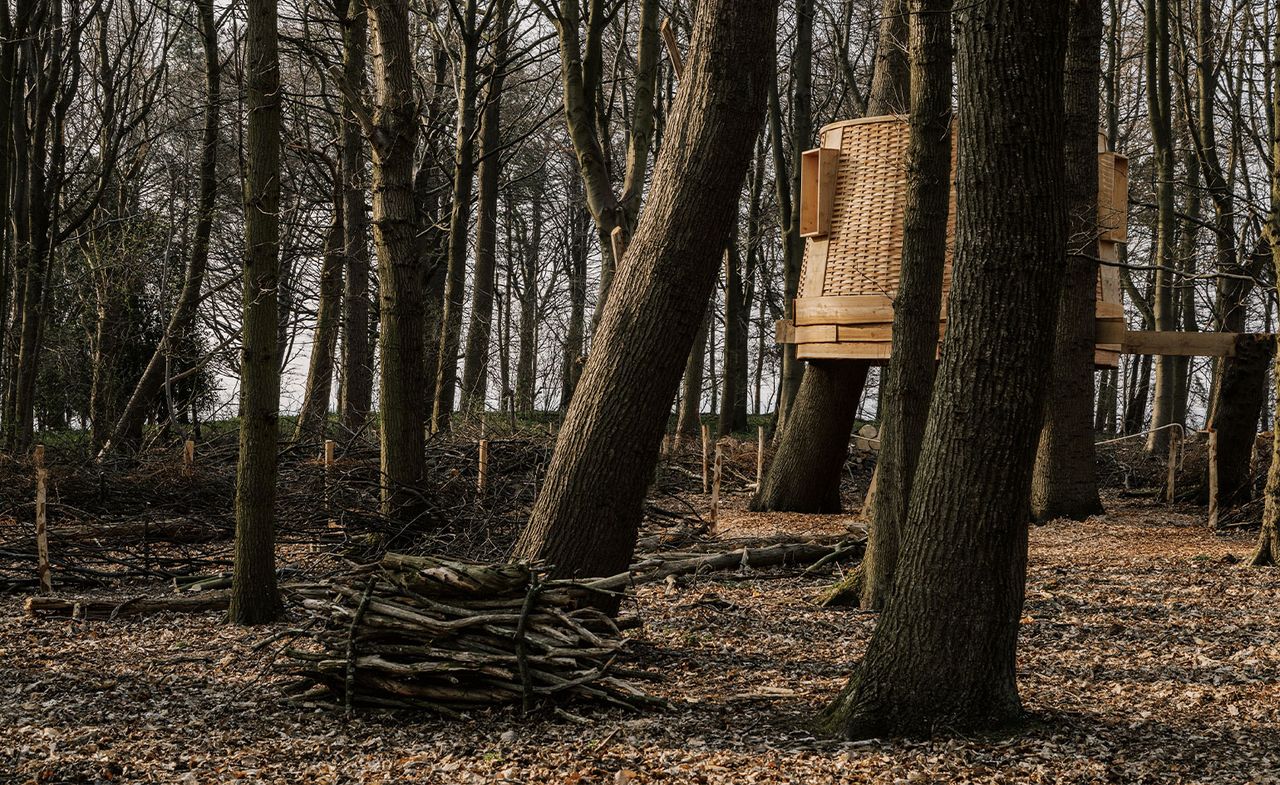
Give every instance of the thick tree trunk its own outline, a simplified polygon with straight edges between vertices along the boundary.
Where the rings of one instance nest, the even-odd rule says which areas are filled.
[[[961,4],[956,11],[959,126],[956,237],[946,336],[902,544],[897,578],[864,658],[841,695],[826,710],[820,723],[828,731],[851,739],[893,733],[929,733],[941,726],[980,729],[1007,723],[1022,716],[1015,678],[1015,652],[1025,586],[1030,479],[1045,396],[1067,232],[1064,188],[1062,80],[1067,23],[1067,1],[992,0],[981,4]]]
[[[343,252],[344,236],[342,216],[342,189],[340,185],[340,170],[334,167],[335,197],[331,222],[322,258],[316,319],[307,379],[302,402],[295,425],[294,441],[322,441],[327,435],[334,362],[338,339],[343,279],[344,256]]]
[[[1098,272],[1098,150],[1099,95],[1102,19],[1101,0],[1072,0],[1064,92],[1066,148],[1065,184],[1069,218],[1068,252],[1059,299],[1050,386],[1032,483],[1032,514],[1038,521],[1063,517],[1078,520],[1103,512],[1097,484],[1096,452],[1094,445],[1094,374],[1096,289]]]
[[[1275,336],[1244,334],[1236,340],[1236,353],[1219,382],[1218,407],[1210,424],[1217,434],[1217,460],[1218,504],[1220,511],[1249,501],[1252,495],[1251,461],[1259,417],[1267,398],[1267,371],[1272,367],[1276,345]],[[1201,485],[1201,501],[1208,503],[1207,469]]]
[[[518,325],[519,338],[515,390],[515,404],[517,412],[526,416],[532,415],[535,408],[535,377],[537,358],[538,310],[538,259],[540,254],[543,216],[541,199],[532,203],[531,238],[520,248],[520,315]]]
[[[245,232],[241,369],[241,417],[237,479],[235,557],[229,621],[240,624],[255,624],[273,621],[283,613],[275,569],[275,514],[280,373],[277,339],[277,291],[279,280],[279,236],[281,113],[276,3],[266,0],[248,0],[246,14],[245,82],[247,115],[244,218]]]
[[[752,511],[783,511],[813,513],[836,513],[842,510],[840,483],[859,400],[846,397],[850,390],[862,390],[868,370],[866,363],[836,362],[809,362],[798,396],[792,405],[789,422],[761,486],[750,503]],[[812,422],[806,441],[788,436],[792,429]]]
[[[943,277],[947,247],[947,226],[951,188],[951,108],[952,80],[951,0],[915,0],[911,7],[910,38],[911,82],[910,138],[906,157],[907,195],[899,287],[895,296],[892,353],[882,384],[884,407],[882,412],[876,486],[867,551],[862,564],[861,606],[870,609],[883,609],[896,572],[901,534],[905,519],[935,376]]]
[[[370,263],[368,243],[369,220],[366,210],[365,163],[365,142],[357,113],[362,110],[355,104],[364,95],[367,82],[365,68],[368,37],[368,22],[363,0],[347,0],[342,27],[344,81],[355,93],[343,97],[341,157],[340,169],[344,183],[343,213],[344,251],[346,259],[339,406],[343,426],[348,432],[357,433],[365,427],[372,403],[374,361],[370,335]]]
[[[858,370],[839,368],[840,361],[806,364],[792,403],[787,402],[786,376],[788,371],[784,352],[782,412],[779,419],[782,430],[778,453],[792,458],[771,462],[768,479],[753,501],[753,508],[780,511],[813,511],[815,504],[825,507],[835,498],[838,510],[840,467],[819,467],[816,462],[838,456],[843,463],[869,366],[865,362],[843,361],[862,366]],[[905,56],[899,56],[904,49],[907,24],[907,0],[884,0],[879,32],[877,68],[882,66],[892,70],[875,76],[868,106],[869,116],[906,112],[911,79]],[[797,157],[810,143],[809,137],[793,137]],[[830,488],[818,489],[814,484],[820,477],[834,484]],[[793,219],[798,234],[798,211],[794,211]],[[797,178],[793,184],[793,193],[800,194]],[[791,288],[787,293],[788,303],[796,294]],[[821,449],[809,450],[810,445],[822,445]]]
[[[425,467],[423,423],[419,408],[423,386],[423,354],[422,264],[416,253],[415,235],[417,226],[413,184],[413,163],[419,120],[413,89],[412,56],[409,41],[408,0],[373,0],[368,6],[375,49],[374,66],[375,106],[370,130],[373,165],[373,230],[378,262],[380,331],[379,352],[379,423],[381,439],[382,514],[411,521],[423,513],[420,487]]]
[[[665,145],[655,169],[652,193],[614,284],[591,353],[556,446],[541,494],[515,550],[516,557],[546,561],[560,577],[610,575],[625,569],[632,557],[646,491],[655,467],[666,420],[687,354],[715,282],[717,261],[726,243],[757,130],[762,119],[773,58],[768,56],[775,34],[777,0],[701,0],[696,10],[686,72],[667,126]]]

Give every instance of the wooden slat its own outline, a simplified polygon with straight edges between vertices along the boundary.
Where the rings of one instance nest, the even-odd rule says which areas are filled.
[[[1102,319],[1095,319],[1095,342],[1099,344],[1122,344],[1127,331],[1126,325],[1122,320]]]
[[[883,342],[892,340],[892,322],[888,323],[860,325],[856,326],[839,326],[837,332],[839,342],[856,342],[860,341]]]
[[[877,323],[891,323],[893,319],[893,310],[891,302],[886,295],[872,294],[874,295],[854,295],[795,298],[795,319],[797,326],[820,324],[840,324],[847,325]]]
[[[794,329],[795,340],[796,344],[837,342],[841,340],[838,336],[838,329],[836,325],[814,325],[810,326],[799,326]]]
[[[855,359],[873,361],[886,361],[889,357],[891,344],[886,342],[844,342],[840,343],[820,343],[802,344],[797,346],[797,357],[804,359]]]
[[[1097,302],[1096,307],[1096,318],[1119,318],[1123,319],[1125,315],[1122,303]]]
[[[1145,331],[1130,331],[1125,333],[1122,343],[1122,351],[1127,354],[1142,355],[1177,356],[1234,356],[1237,333],[1212,332]]]

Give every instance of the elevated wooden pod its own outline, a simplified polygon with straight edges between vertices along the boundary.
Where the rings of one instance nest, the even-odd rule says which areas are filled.
[[[882,116],[833,123],[820,130],[820,148],[803,153],[801,167],[800,229],[806,240],[794,322],[779,322],[779,342],[797,344],[797,356],[803,359],[852,359],[881,363],[890,358],[893,300],[898,287],[906,197],[905,160],[909,131],[904,117]],[[1116,245],[1127,240],[1127,158],[1108,152],[1100,142],[1099,165],[1099,257],[1105,260],[1116,258]],[[1115,267],[1102,266],[1097,291],[1097,315],[1100,341],[1094,358],[1099,366],[1115,367],[1123,347],[1115,339],[1125,331],[1119,272]],[[938,333],[945,332],[947,296],[951,274],[950,249],[944,272],[943,311]],[[955,231],[955,193],[953,187],[948,225],[949,247]]]

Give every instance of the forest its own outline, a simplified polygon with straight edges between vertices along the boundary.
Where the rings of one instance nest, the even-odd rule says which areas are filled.
[[[1280,0],[0,0],[0,783],[995,783],[1280,783],[1280,360],[1275,349],[1280,259]]]

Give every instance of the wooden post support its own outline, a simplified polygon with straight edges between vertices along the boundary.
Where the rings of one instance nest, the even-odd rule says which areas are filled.
[[[683,69],[683,61],[674,32],[671,26],[669,18],[664,18],[660,28],[662,38],[671,62],[672,70],[677,80],[682,77]]]
[[[1166,501],[1173,504],[1176,494],[1176,476],[1178,468],[1178,460],[1182,438],[1182,432],[1180,428],[1172,428],[1169,443],[1169,449],[1167,466]]]
[[[758,429],[756,465],[756,485],[758,489],[761,485],[763,477],[764,459],[765,429],[762,424]]]
[[[1216,529],[1218,525],[1219,510],[1218,499],[1218,437],[1216,429],[1210,428],[1208,432],[1208,523],[1209,527]]]
[[[610,237],[615,266],[621,265],[623,259],[626,251],[626,243],[624,237],[624,230],[622,226],[616,226],[611,232]]]
[[[711,531],[714,533],[718,524],[719,518],[720,490],[722,474],[722,450],[721,445],[717,444],[715,449],[714,466],[714,470],[712,482],[712,500],[710,516],[711,522]]]
[[[332,500],[334,467],[335,459],[335,444],[334,440],[329,439],[324,442],[323,462],[324,466],[324,501],[326,514],[328,518],[328,528],[338,528],[337,524],[333,517]]]
[[[185,476],[191,477],[194,471],[195,451],[195,442],[191,439],[187,439],[184,444],[183,461],[183,468]]]
[[[48,472],[44,464],[44,445],[36,445],[34,453],[36,476],[35,520],[40,593],[49,595],[52,591],[47,532],[47,490]]]
[[[701,427],[702,467],[702,474],[703,490],[704,494],[709,492],[709,426],[704,423]]]
[[[479,440],[479,453],[478,468],[477,489],[478,493],[482,494],[486,491],[488,473],[489,459],[489,441],[487,438]]]

